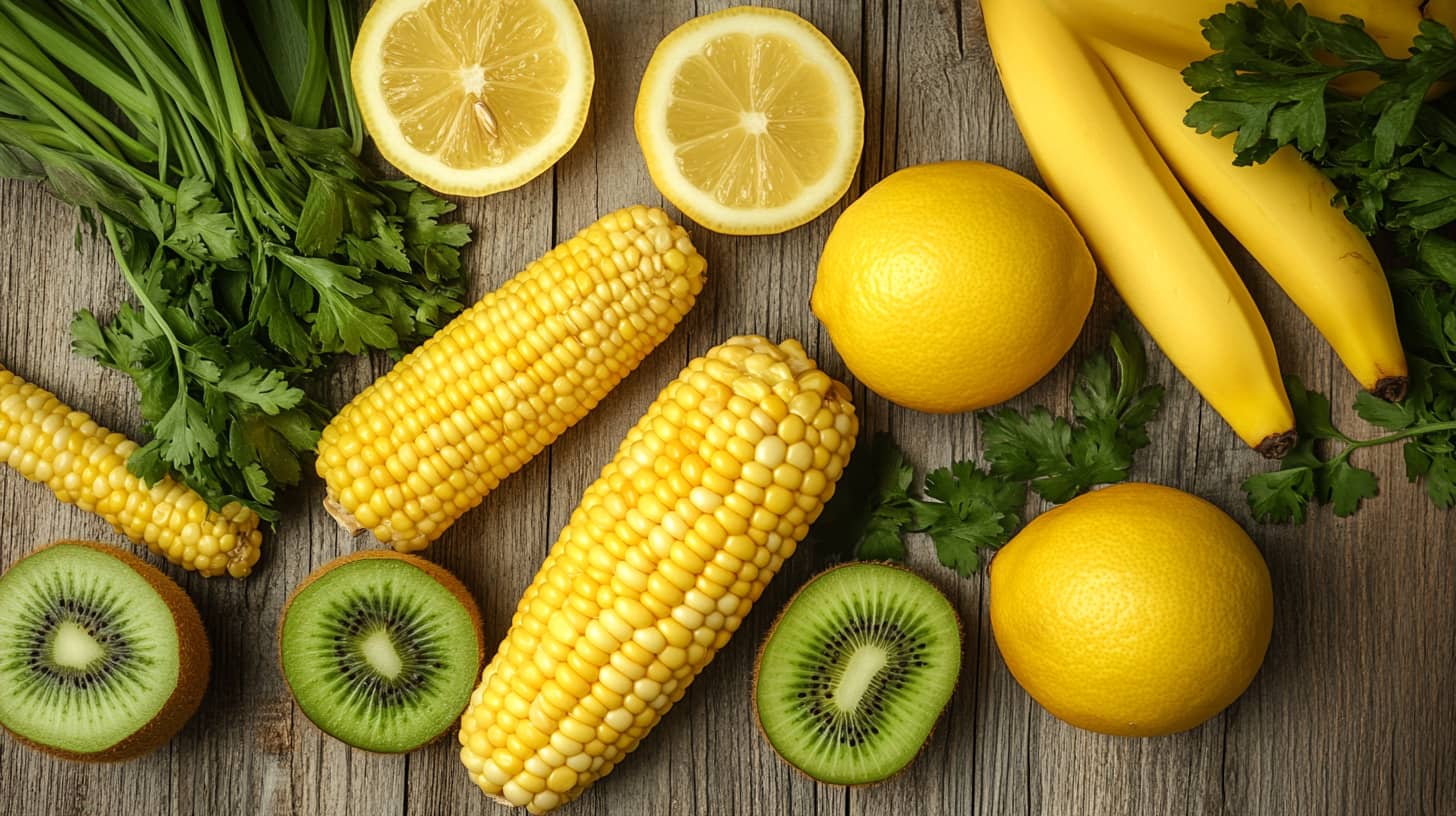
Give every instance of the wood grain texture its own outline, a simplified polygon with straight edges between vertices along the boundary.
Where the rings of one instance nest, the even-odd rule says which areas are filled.
[[[1269,657],[1249,693],[1202,728],[1157,740],[1124,740],[1078,731],[1055,720],[1027,697],[1008,674],[990,635],[984,579],[961,580],[937,565],[925,541],[914,541],[913,563],[955,600],[965,625],[966,668],[947,715],[917,763],[887,785],[854,791],[816,785],[778,762],[753,725],[749,694],[753,652],[781,604],[829,555],[806,550],[788,563],[730,644],[630,760],[564,812],[575,814],[956,814],[1321,816],[1325,814],[1454,816],[1456,810],[1456,599],[1455,521],[1403,480],[1399,451],[1385,447],[1361,454],[1382,477],[1383,495],[1348,521],[1320,512],[1301,528],[1253,525],[1237,484],[1263,465],[1155,351],[1151,369],[1170,394],[1134,477],[1184,488],[1216,502],[1250,529],[1269,560],[1276,591],[1276,624]],[[460,768],[452,738],[403,758],[360,753],[322,735],[292,705],[277,669],[275,622],[289,591],[320,563],[372,542],[348,538],[317,508],[322,489],[312,478],[285,500],[286,517],[249,580],[202,579],[158,562],[199,603],[215,651],[213,681],[201,711],[166,749],[124,766],[89,766],[57,762],[0,738],[0,813],[9,816],[92,814],[492,814],[509,812],[481,797]],[[660,388],[693,356],[737,332],[796,337],[836,377],[848,375],[807,306],[816,258],[842,203],[809,225],[777,237],[735,238],[689,229],[709,263],[709,284],[685,323],[591,415],[468,514],[425,554],[460,575],[481,604],[490,641],[503,637],[516,601],[583,491]],[[998,84],[974,0],[807,0],[783,3],[825,30],[861,76],[867,112],[864,159],[851,196],[905,165],[958,157],[996,162],[1036,177]],[[466,258],[477,296],[609,209],[633,203],[659,204],[630,128],[637,83],[657,40],[690,17],[729,5],[723,0],[580,0],[598,63],[592,115],[579,144],[549,173],[521,189],[462,204],[460,215],[478,230]],[[125,290],[102,243],[86,239],[74,249],[75,214],[31,186],[0,182],[0,361],[116,429],[136,434],[138,417],[131,383],[69,353],[66,326],[76,307],[112,312]],[[1236,245],[1226,241],[1270,323],[1285,368],[1333,396],[1344,427],[1362,427],[1348,408],[1356,388],[1312,328]],[[82,537],[124,544],[101,520],[54,502],[44,489],[0,469],[0,568],[53,538]],[[892,430],[921,469],[973,455],[980,444],[970,417],[933,417],[895,408],[854,384],[865,431]],[[1012,405],[1065,409],[1074,366],[1102,344],[1121,307],[1104,284],[1084,334],[1065,363]],[[340,405],[388,367],[377,358],[344,364],[320,386],[327,400]]]

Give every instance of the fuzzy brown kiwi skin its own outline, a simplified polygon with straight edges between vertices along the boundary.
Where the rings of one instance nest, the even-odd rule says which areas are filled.
[[[59,545],[77,545],[113,557],[140,575],[161,597],[171,613],[176,630],[179,647],[179,670],[177,683],[171,695],[153,718],[132,734],[106,749],[93,753],[78,753],[40,744],[6,729],[15,740],[38,751],[67,760],[95,763],[119,762],[139,757],[160,747],[176,735],[199,707],[209,682],[211,653],[209,643],[199,613],[188,595],[173,581],[149,563],[124,550],[95,542],[78,540],[61,540],[36,548],[27,557]]]
[[[464,607],[470,617],[477,646],[477,659],[474,674],[478,677],[483,668],[485,647],[482,618],[477,604],[467,588],[453,573],[423,558],[390,550],[363,550],[337,558],[314,571],[291,593],[280,616],[276,629],[278,646],[278,665],[291,697],[296,698],[283,665],[283,627],[292,604],[301,592],[317,580],[335,569],[356,561],[376,559],[402,561],[422,571],[446,588]],[[423,748],[437,741],[456,727],[452,724],[411,750]],[[379,752],[349,744],[352,749],[379,755],[395,755],[391,752]],[[300,707],[298,708],[312,724],[318,727]],[[319,728],[321,732],[333,739],[338,739]]]
[[[765,648],[787,611],[808,586],[831,572],[848,567],[870,565],[889,567],[920,576],[901,564],[887,561],[852,561],[836,564],[817,573],[799,587],[784,605],[758,647],[754,663],[752,684],[750,690],[750,702],[754,715],[754,721],[760,736],[781,760],[801,776],[815,783],[832,787],[858,789],[873,787],[895,779],[913,765],[930,742],[953,698],[953,693],[937,715],[936,720],[917,753],[898,770],[881,780],[847,785],[817,779],[783,756],[768,738],[762,724],[757,701],[757,691],[761,664]],[[961,652],[960,666],[964,667],[965,657],[964,629],[958,611],[947,597],[956,625],[957,642]],[[958,686],[960,668],[957,669],[957,682]],[[936,587],[937,592],[944,594]]]

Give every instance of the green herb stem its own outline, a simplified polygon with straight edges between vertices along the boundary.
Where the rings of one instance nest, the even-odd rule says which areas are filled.
[[[59,82],[64,76],[45,53],[66,55],[66,66],[75,74],[83,77],[123,110],[146,138],[155,138],[146,128],[154,124],[153,118],[145,115],[148,111],[154,112],[154,104],[139,86],[123,75],[119,66],[75,34],[74,29],[66,30],[61,22],[44,16],[33,9],[21,6],[13,0],[5,0],[1,5],[12,15],[16,24],[27,33],[36,47],[33,51],[46,60],[42,66],[33,59],[27,60],[39,66]],[[63,84],[74,93],[75,89],[67,80]]]
[[[137,140],[91,106],[67,83],[57,83],[44,72],[0,49],[0,60],[8,64],[16,73],[20,79],[53,104],[57,112],[64,111],[107,151],[125,159],[147,163],[156,161],[157,155],[153,148]],[[26,94],[25,89],[11,84],[18,90]]]
[[[123,247],[116,222],[108,216],[103,216],[104,229],[121,273],[134,295],[143,306],[144,312],[168,341],[179,381],[178,400],[185,398],[186,369],[181,354],[181,345],[167,321],[160,316],[162,312],[151,299],[146,290],[136,278]],[[157,253],[161,252],[161,246],[157,246]]]
[[[1341,452],[1331,459],[1331,461],[1342,461],[1356,450],[1389,444],[1428,434],[1450,431],[1456,431],[1456,421],[1446,421],[1419,425],[1383,436],[1362,440],[1354,440],[1341,434],[1340,438],[1346,442],[1346,446]]]
[[[329,0],[333,46],[332,51],[336,60],[335,70],[330,73],[330,81],[333,88],[333,97],[338,117],[351,137],[351,153],[357,157],[362,151],[362,142],[365,130],[355,97],[351,77],[351,48],[353,37],[352,15],[343,0]]]

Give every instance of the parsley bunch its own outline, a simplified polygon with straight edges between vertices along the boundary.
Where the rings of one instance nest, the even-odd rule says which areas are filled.
[[[1051,503],[1065,502],[1096,485],[1126,481],[1135,452],[1149,443],[1146,427],[1160,409],[1164,391],[1161,385],[1147,385],[1146,353],[1129,323],[1115,328],[1109,341],[1110,353],[1091,356],[1080,368],[1072,394],[1073,420],[1055,416],[1039,405],[1026,415],[1009,408],[979,414],[988,468],[967,459],[926,473],[921,498],[913,495],[914,470],[888,433],[876,434],[868,455],[855,456],[811,536],[858,559],[903,561],[906,555],[905,532],[927,533],[942,564],[967,577],[979,569],[983,552],[1001,547],[1022,525],[1028,487]]]
[[[1235,164],[1258,163],[1291,144],[1335,181],[1349,219],[1367,233],[1388,235],[1402,262],[1386,266],[1411,372],[1411,389],[1403,404],[1391,404],[1362,393],[1353,407],[1364,420],[1391,433],[1360,441],[1333,427],[1329,400],[1292,378],[1287,382],[1302,442],[1277,471],[1255,475],[1243,484],[1256,518],[1269,521],[1303,522],[1310,503],[1331,504],[1335,515],[1346,516],[1379,491],[1376,475],[1351,463],[1352,455],[1366,447],[1402,442],[1408,479],[1422,482],[1429,497],[1439,508],[1456,505],[1456,242],[1448,237],[1456,223],[1456,95],[1432,93],[1440,83],[1456,82],[1456,36],[1440,23],[1424,21],[1406,59],[1389,59],[1354,17],[1331,21],[1310,16],[1301,5],[1288,6],[1281,0],[1259,0],[1257,6],[1233,5],[1204,22],[1204,34],[1216,53],[1183,72],[1188,85],[1203,96],[1188,112],[1186,123],[1204,133],[1235,134]],[[1362,70],[1378,76],[1379,84],[1362,98],[1347,97],[1330,88],[1335,79]]]
[[[1190,108],[1185,121],[1189,126],[1221,136],[1235,132],[1236,164],[1263,163],[1283,146],[1292,145],[1322,168],[1339,187],[1350,219],[1368,233],[1388,230],[1401,240],[1401,250],[1413,253],[1421,235],[1456,221],[1456,102],[1449,96],[1426,100],[1436,84],[1456,78],[1456,39],[1450,29],[1434,21],[1423,21],[1407,59],[1388,58],[1358,19],[1349,16],[1338,22],[1310,16],[1301,5],[1288,6],[1281,0],[1259,0],[1257,7],[1237,4],[1203,22],[1204,35],[1216,53],[1184,70],[1185,82],[1204,97]],[[1359,72],[1374,73],[1380,84],[1362,98],[1347,97],[1330,87],[1336,79]]]
[[[459,250],[469,239],[469,227],[439,222],[455,206],[409,181],[383,181],[360,160],[364,131],[348,75],[355,3],[342,0],[0,0],[0,176],[38,180],[57,196],[81,209],[84,222],[105,237],[135,300],[105,322],[83,309],[72,324],[73,349],[131,377],[139,390],[144,428],[154,437],[131,457],[127,466],[149,483],[171,472],[217,507],[236,500],[275,520],[278,492],[300,480],[302,455],[313,448],[326,413],[302,388],[335,354],[382,350],[397,354],[431,334],[460,308],[464,289]]]

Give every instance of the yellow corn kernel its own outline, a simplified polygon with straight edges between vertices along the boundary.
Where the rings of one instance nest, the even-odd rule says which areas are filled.
[[[631,751],[735,630],[797,540],[778,532],[755,535],[755,528],[801,535],[819,514],[853,448],[857,425],[848,389],[818,371],[795,340],[778,344],[753,336],[734,338],[693,362],[660,395],[586,493],[517,608],[510,631],[487,668],[460,725],[461,758],[473,780],[491,797],[541,814],[570,801]],[[520,727],[532,738],[492,741],[484,736]],[[592,595],[591,611],[578,606],[566,587]],[[758,422],[750,418],[772,401],[777,420]],[[522,645],[535,633],[543,633],[544,649]],[[807,432],[815,427],[838,429],[835,435]],[[529,726],[517,726],[522,711],[530,714]],[[836,443],[829,450],[816,449],[828,437]],[[798,421],[786,420],[789,405]]]
[[[405,552],[423,549],[501,482],[578,421],[653,350],[691,308],[704,283],[705,263],[683,230],[660,209],[636,205],[607,215],[560,245],[467,310],[356,397],[326,427],[318,444],[317,471],[327,484],[326,509],[353,533],[369,529],[379,540]]]
[[[59,500],[98,514],[121,534],[175,564],[209,577],[226,573],[238,578],[247,576],[260,555],[259,516],[236,502],[214,511],[193,491],[168,477],[149,487],[126,469],[125,461],[139,445],[98,425],[85,413],[71,409],[50,393],[0,366],[0,457],[29,481],[45,484]]]

